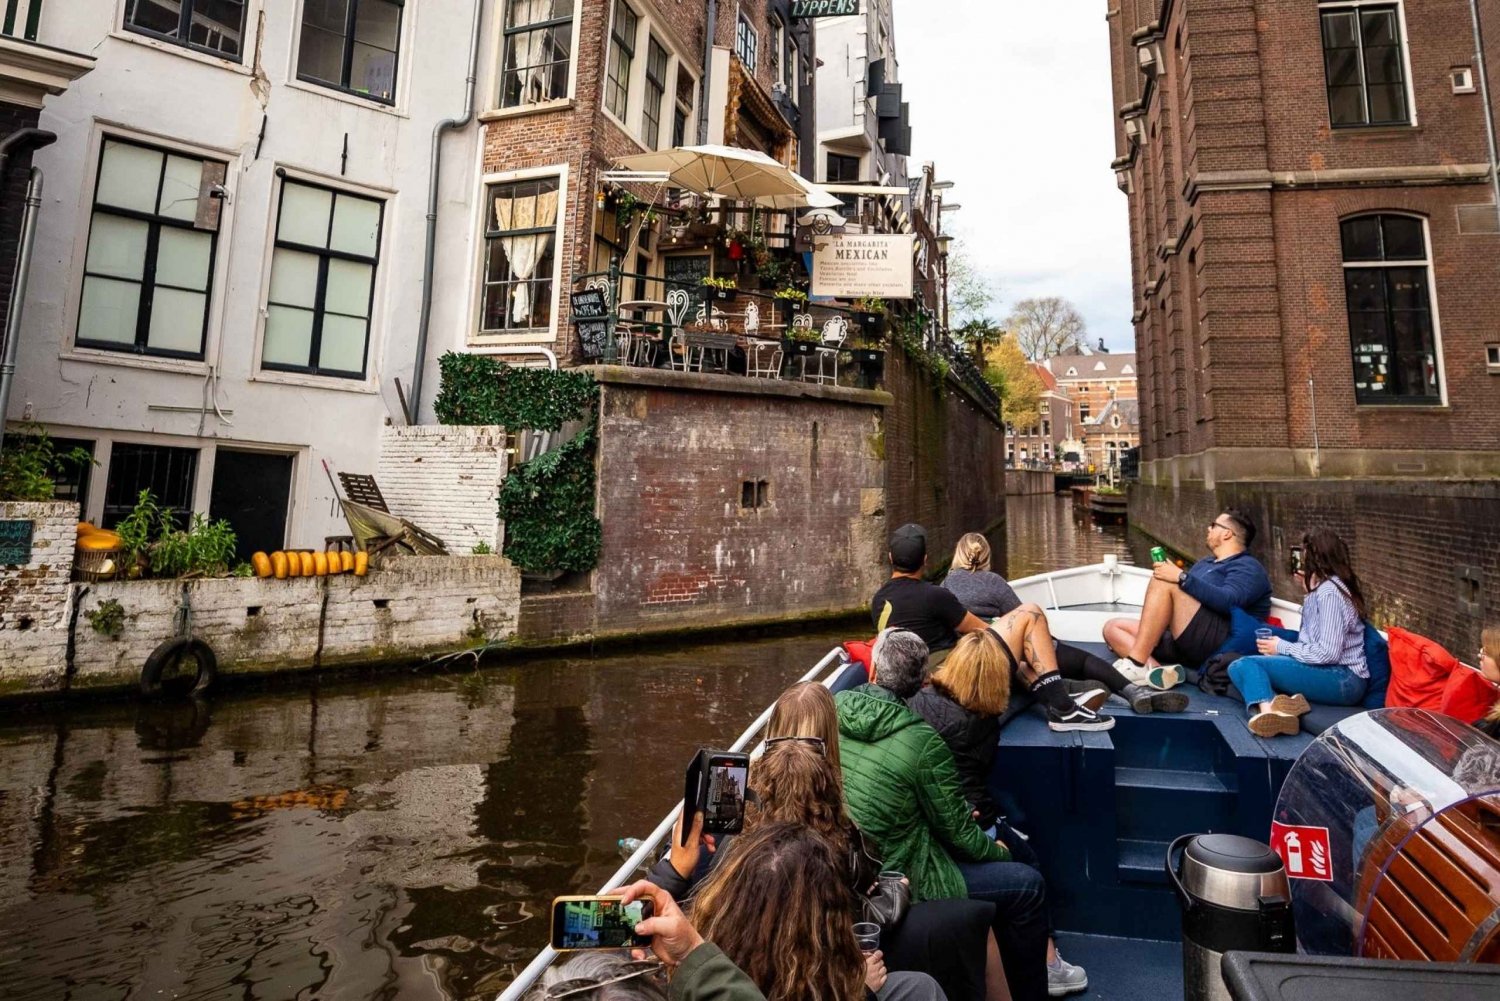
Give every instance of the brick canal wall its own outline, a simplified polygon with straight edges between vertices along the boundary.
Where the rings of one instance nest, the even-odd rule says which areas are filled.
[[[28,678],[60,679],[66,648],[66,628],[72,609],[69,585],[73,570],[78,514],[76,502],[0,502],[0,520],[31,522],[32,542],[29,561],[20,564],[0,565],[0,696]]]
[[[1200,484],[1134,484],[1130,491],[1130,523],[1187,555],[1202,556],[1206,529],[1214,516],[1228,506],[1238,506],[1256,518],[1260,533],[1253,550],[1269,569],[1278,597],[1300,601],[1303,593],[1287,572],[1289,550],[1309,527],[1333,528],[1350,544],[1355,568],[1379,625],[1396,624],[1434,639],[1471,662],[1483,626],[1500,620],[1500,481],[1324,480],[1308,481],[1221,483],[1209,490]]]

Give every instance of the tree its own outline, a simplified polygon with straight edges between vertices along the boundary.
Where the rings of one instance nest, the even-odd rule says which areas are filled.
[[[994,319],[984,318],[969,321],[954,329],[953,334],[955,338],[981,366],[989,350],[998,345],[1006,334],[1004,330]]]
[[[1053,297],[1023,299],[1016,303],[1005,324],[1006,328],[1016,335],[1021,350],[1027,358],[1037,361],[1063,354],[1085,353],[1086,323],[1072,303],[1060,297]]]
[[[1001,414],[1003,421],[1018,432],[1024,432],[1036,427],[1040,419],[1040,398],[1044,387],[1014,334],[1006,334],[999,343],[987,352],[985,377],[1002,397]]]
[[[957,328],[976,323],[989,323],[987,315],[997,296],[997,290],[986,277],[975,269],[962,239],[954,238],[947,259],[948,305],[951,326]]]

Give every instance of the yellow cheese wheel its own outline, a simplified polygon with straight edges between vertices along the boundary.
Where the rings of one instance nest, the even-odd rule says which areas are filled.
[[[97,531],[78,537],[76,545],[80,550],[93,551],[102,551],[120,548],[121,541],[118,535],[113,532]]]
[[[355,567],[355,554],[351,551],[345,550],[339,553],[341,572],[345,573],[349,573],[353,571]]]
[[[353,571],[356,576],[362,577],[366,575],[368,571],[369,555],[365,552],[359,552],[354,555]]]
[[[298,554],[300,561],[300,575],[304,577],[310,577],[315,575],[315,563],[313,553],[309,551],[303,551]]]
[[[326,576],[329,572],[329,562],[326,554],[322,552],[313,553],[314,567],[314,572],[316,576]]]
[[[272,573],[272,567],[270,558],[265,552],[255,552],[252,556],[251,561],[255,574],[259,578],[263,578],[270,577]]]
[[[271,554],[270,559],[272,566],[275,579],[286,579],[289,573],[288,558],[286,553],[282,551],[277,551]]]
[[[77,522],[77,535],[83,535],[99,531],[101,530],[91,523],[84,521]]]
[[[294,551],[290,551],[285,554],[288,562],[288,577],[295,578],[302,576],[300,554]]]
[[[340,552],[337,546],[330,546],[326,552],[329,574],[339,574],[343,570],[340,558]]]

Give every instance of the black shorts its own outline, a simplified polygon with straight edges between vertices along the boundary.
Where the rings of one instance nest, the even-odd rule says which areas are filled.
[[[1152,652],[1152,656],[1161,664],[1177,664],[1196,669],[1220,649],[1229,637],[1231,629],[1230,619],[1206,607],[1200,608],[1179,637],[1165,632]]]

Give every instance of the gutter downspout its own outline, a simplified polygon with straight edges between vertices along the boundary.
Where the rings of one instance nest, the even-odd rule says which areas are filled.
[[[40,168],[32,166],[26,194],[19,247],[4,327],[4,347],[0,362],[0,451],[3,451],[5,422],[18,353],[19,330],[27,288],[36,230],[36,221],[41,204],[44,176]],[[0,142],[0,185],[4,181],[12,149],[29,147],[35,149],[48,145],[57,139],[54,132],[28,127],[15,133]]]
[[[1497,219],[1500,224],[1500,157],[1497,153],[1497,144],[1493,110],[1488,83],[1486,57],[1477,0],[1470,0],[1471,17],[1481,98],[1484,105],[1484,116],[1488,145],[1489,165]]]
[[[708,143],[709,98],[713,50],[717,26],[718,0],[708,0],[703,57],[702,82],[700,86],[698,117],[698,145],[704,145]]]
[[[428,206],[426,218],[422,297],[408,421],[413,425],[420,423],[421,398],[433,299],[433,276],[434,272],[441,157],[441,139],[445,131],[462,129],[474,119],[477,74],[484,0],[475,0],[464,110],[460,117],[442,120],[434,126],[431,143]]]

